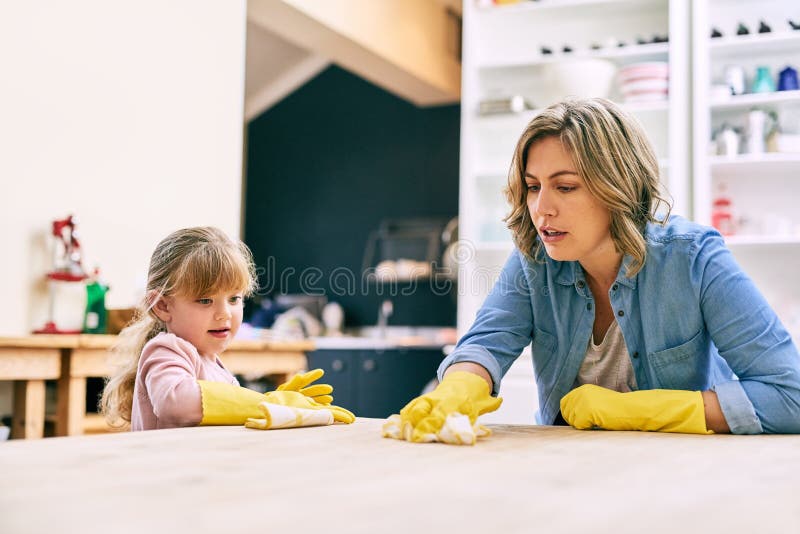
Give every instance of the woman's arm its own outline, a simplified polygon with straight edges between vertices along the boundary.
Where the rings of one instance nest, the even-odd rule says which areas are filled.
[[[508,259],[497,281],[478,312],[475,320],[468,332],[463,336],[454,350],[440,365],[438,374],[440,381],[452,366],[470,362],[474,367],[461,368],[482,376],[492,387],[492,394],[498,395],[501,378],[527,345],[531,342],[533,329],[533,319],[530,289],[524,272],[520,253],[515,250]],[[478,280],[468,281],[474,285]]]
[[[444,371],[444,376],[452,372],[459,371],[465,371],[479,376],[486,381],[491,389],[493,385],[492,379],[490,373],[481,365],[471,362],[464,361],[452,364]]]
[[[723,413],[718,399],[715,392],[710,390],[701,392],[703,399],[706,423],[706,428],[717,433],[729,433],[731,432]]]
[[[708,428],[716,430],[720,411],[726,424],[732,433],[800,433],[800,355],[790,336],[755,285],[734,260],[718,233],[710,232],[697,241],[691,257],[691,282],[697,290],[703,317],[713,342],[738,379],[716,384],[712,390],[716,399],[705,393]]]

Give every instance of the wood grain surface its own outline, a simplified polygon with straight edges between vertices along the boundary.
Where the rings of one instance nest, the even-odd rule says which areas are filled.
[[[409,443],[380,438],[381,420],[360,419],[352,425],[268,431],[231,427],[207,427],[0,443],[0,532],[268,532],[287,533],[313,532],[568,533],[591,532],[800,532],[800,508],[796,495],[800,479],[800,436],[707,436],[627,432],[579,431],[566,427],[530,426],[496,426],[494,435],[472,447]]]

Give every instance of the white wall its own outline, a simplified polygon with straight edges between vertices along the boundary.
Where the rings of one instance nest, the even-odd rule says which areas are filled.
[[[76,214],[88,268],[98,263],[112,288],[108,296],[108,307],[133,306],[154,245],[171,230],[190,225],[215,225],[238,237],[240,230],[242,183],[242,150],[246,0],[139,0],[135,1],[81,0],[66,2],[51,0],[25,0],[0,3],[0,269],[0,335],[19,335],[41,325],[46,315],[46,291],[42,276],[51,265],[48,236],[51,219]]]

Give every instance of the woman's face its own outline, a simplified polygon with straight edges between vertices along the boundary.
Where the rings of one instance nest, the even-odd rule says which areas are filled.
[[[560,261],[579,261],[585,267],[589,265],[604,265],[606,259],[618,254],[610,234],[610,214],[607,208],[590,193],[583,178],[578,174],[567,150],[558,137],[549,136],[534,142],[528,149],[525,181],[527,188],[527,206],[534,225],[547,253],[552,259]]]

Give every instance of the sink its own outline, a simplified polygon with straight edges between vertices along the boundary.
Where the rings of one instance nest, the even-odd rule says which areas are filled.
[[[457,341],[455,328],[449,327],[392,326],[381,329],[375,326],[346,329],[342,336],[321,336],[311,338],[318,349],[373,349],[406,348],[439,348],[453,344]]]

